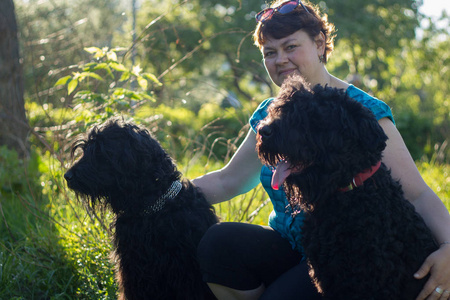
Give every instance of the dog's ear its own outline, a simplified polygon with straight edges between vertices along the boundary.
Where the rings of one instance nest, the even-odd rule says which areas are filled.
[[[154,142],[148,136],[147,132],[133,124],[125,123],[120,130],[121,137],[117,140],[122,144],[120,148],[119,162],[120,166],[124,173],[129,173],[127,172],[135,173],[142,169],[142,164],[146,164],[153,156],[152,150],[153,148],[151,142]]]
[[[363,106],[359,103],[355,103],[359,106],[359,113],[356,114],[356,123],[357,135],[359,138],[359,145],[365,150],[372,152],[381,153],[385,149],[386,145],[386,141],[388,138],[379,124],[377,120],[371,110]]]

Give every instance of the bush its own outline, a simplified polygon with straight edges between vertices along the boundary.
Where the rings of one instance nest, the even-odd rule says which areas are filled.
[[[35,152],[32,152],[30,160],[19,159],[17,152],[10,150],[5,146],[0,146],[0,194],[13,194],[20,193],[26,190],[30,184],[35,191],[36,191],[35,187],[36,183],[34,180],[27,180],[30,178],[35,178],[38,174],[38,161],[39,159]]]
[[[403,111],[395,115],[396,125],[404,140],[414,160],[418,160],[425,156],[430,159],[436,152],[435,146],[432,141],[441,141],[441,143],[445,143],[446,137],[439,134],[439,131],[433,123],[432,118],[416,114],[407,111]],[[444,150],[444,160],[450,153],[450,148]]]

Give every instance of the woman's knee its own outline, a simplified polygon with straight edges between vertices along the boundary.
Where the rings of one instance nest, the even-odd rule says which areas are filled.
[[[236,234],[233,223],[218,223],[210,227],[204,235],[200,242],[198,246],[197,253],[197,257],[199,262],[201,266],[205,264],[209,264],[217,262],[217,260],[222,261],[234,256],[233,253],[236,247],[235,243],[232,239]]]

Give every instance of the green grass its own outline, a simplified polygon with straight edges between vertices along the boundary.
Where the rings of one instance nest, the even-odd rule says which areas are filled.
[[[0,299],[72,299],[74,295],[72,282],[76,279],[76,270],[70,262],[69,254],[58,242],[59,236],[55,224],[49,220],[30,196],[10,195],[2,193],[1,198],[2,215],[0,229]]]
[[[431,188],[440,198],[444,203],[450,212],[450,164],[436,164],[433,162],[429,162],[425,161],[417,164],[419,170],[422,176],[425,181]]]
[[[268,217],[273,207],[261,185],[258,185],[255,189],[244,195],[239,196],[232,200],[227,202],[221,203],[215,205],[216,212],[220,217],[221,221],[234,222],[244,222],[262,225],[267,225]],[[202,158],[192,163],[191,161],[187,162],[183,162],[178,165],[180,169],[186,178],[192,179],[212,171],[217,170],[223,167],[223,163],[204,161]]]
[[[46,153],[34,157],[33,168],[23,166],[23,162],[16,158],[10,157],[10,153],[0,151],[1,173],[9,172],[8,168],[23,170],[0,178],[0,299],[116,299],[117,288],[114,282],[113,266],[108,258],[111,248],[110,237],[108,233],[108,221],[101,221],[93,215],[89,215],[66,188],[62,178],[63,168],[58,160]],[[216,211],[223,221],[235,221],[266,225],[272,206],[267,200],[266,194],[260,186],[245,196],[240,196],[228,202],[216,205]],[[439,165],[433,162],[419,162],[418,167],[427,183],[431,186],[450,209],[450,165]],[[178,163],[181,170],[190,178],[221,167],[220,163],[207,162],[200,159],[196,161]]]

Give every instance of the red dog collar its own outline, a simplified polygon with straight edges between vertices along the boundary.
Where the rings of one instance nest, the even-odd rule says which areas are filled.
[[[355,176],[352,181],[348,186],[341,188],[337,189],[341,192],[346,192],[354,189],[355,188],[360,186],[378,170],[381,164],[380,160],[377,164],[363,171]]]

